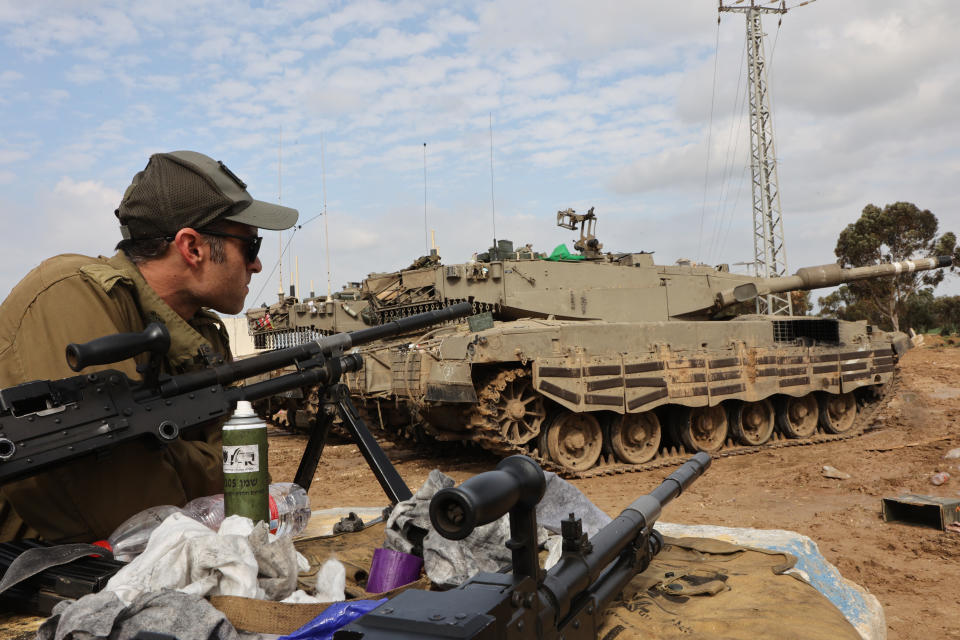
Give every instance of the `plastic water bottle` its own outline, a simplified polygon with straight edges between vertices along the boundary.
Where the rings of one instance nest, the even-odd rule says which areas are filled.
[[[124,562],[128,562],[143,552],[147,545],[150,536],[165,518],[181,509],[172,505],[162,505],[148,508],[136,514],[120,524],[107,540],[108,548],[113,551],[115,559]]]
[[[204,496],[193,500],[187,503],[183,508],[183,513],[193,519],[213,530],[217,531],[225,517],[224,506],[224,497],[222,493],[209,496]]]
[[[294,483],[273,483],[269,487],[270,531],[278,536],[295,536],[302,532],[308,524],[311,514],[307,492],[301,487]]]
[[[222,493],[193,499],[182,508],[170,505],[155,506],[141,511],[122,523],[105,541],[117,560],[128,562],[143,552],[153,531],[172,513],[179,512],[217,532],[224,519],[224,498]],[[294,483],[276,483],[269,486],[269,531],[279,536],[296,536],[304,530],[311,516],[308,496],[304,489]]]
[[[294,536],[303,531],[309,520],[311,513],[309,505],[309,499],[305,490],[294,483],[274,483],[269,486],[268,507],[270,517],[269,530],[279,536],[287,535]],[[186,515],[214,530],[218,530],[224,518],[224,503],[222,493],[195,499],[186,505],[182,510]]]

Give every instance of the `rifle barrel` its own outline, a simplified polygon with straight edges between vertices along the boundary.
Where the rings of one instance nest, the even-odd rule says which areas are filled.
[[[591,552],[584,554],[566,554],[547,572],[543,585],[556,604],[556,620],[563,620],[569,612],[573,598],[588,589],[625,550],[624,540],[634,540],[647,527],[651,526],[659,516],[662,508],[676,497],[710,466],[711,459],[708,453],[699,452],[675,471],[660,485],[650,493],[638,498],[615,519],[590,538]],[[635,571],[621,573],[628,581]],[[611,593],[616,593],[621,589],[614,587]]]

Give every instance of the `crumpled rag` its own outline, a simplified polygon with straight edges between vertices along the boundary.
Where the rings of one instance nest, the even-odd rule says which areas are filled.
[[[289,536],[269,536],[266,523],[260,522],[255,527],[249,518],[231,516],[225,519],[217,533],[202,524],[180,513],[174,513],[155,529],[144,552],[123,568],[107,583],[106,590],[115,593],[124,604],[131,604],[140,594],[167,589],[176,589],[196,596],[227,595],[274,600],[280,600],[290,595],[296,588],[298,570],[296,552]]]

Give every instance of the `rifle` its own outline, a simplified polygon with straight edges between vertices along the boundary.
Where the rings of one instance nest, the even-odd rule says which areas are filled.
[[[646,569],[653,557],[662,549],[663,539],[652,527],[664,506],[677,496],[709,467],[712,458],[701,451],[681,466],[651,493],[640,497],[589,540],[573,512],[561,524],[563,556],[547,573],[538,566],[535,507],[545,492],[545,474],[532,459],[518,455],[502,460],[495,470],[477,475],[458,487],[440,490],[430,503],[430,521],[437,532],[449,539],[463,539],[476,527],[509,513],[511,538],[505,543],[512,552],[512,573],[479,573],[455,589],[439,592],[408,589],[335,633],[334,640],[410,640],[422,638],[455,638],[476,640],[533,638],[575,640],[595,638],[602,621],[602,613],[634,576]]]
[[[162,357],[170,347],[169,333],[161,323],[151,323],[143,332],[111,335],[83,344],[70,344],[66,350],[67,363],[75,372],[89,366],[114,363],[148,352],[148,363],[137,368],[144,380],[135,381],[116,369],[107,369],[57,380],[37,380],[0,390],[0,484],[29,476],[82,455],[100,451],[132,439],[150,436],[163,443],[175,440],[182,431],[231,414],[240,400],[256,400],[296,388],[321,385],[325,402],[337,409],[322,412],[321,425],[312,430],[295,482],[308,490],[333,417],[338,411],[391,502],[408,499],[411,493],[352,407],[345,385],[338,383],[343,373],[361,369],[364,361],[360,354],[344,354],[353,346],[401,335],[407,332],[468,315],[473,307],[466,302],[411,316],[377,326],[331,336],[236,361],[173,376],[161,374]],[[235,382],[295,364],[297,371],[245,386],[229,386]]]

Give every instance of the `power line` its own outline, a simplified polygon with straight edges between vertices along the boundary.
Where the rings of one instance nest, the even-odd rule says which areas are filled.
[[[716,92],[718,69],[719,53],[719,33],[720,19],[718,15],[715,48],[715,61],[713,79],[713,85],[711,95],[711,101],[706,156],[706,161],[703,191],[703,197],[698,236],[697,261],[701,261],[702,255],[701,251],[703,234],[703,224],[705,215],[710,165],[710,160],[712,144],[712,130]]]

